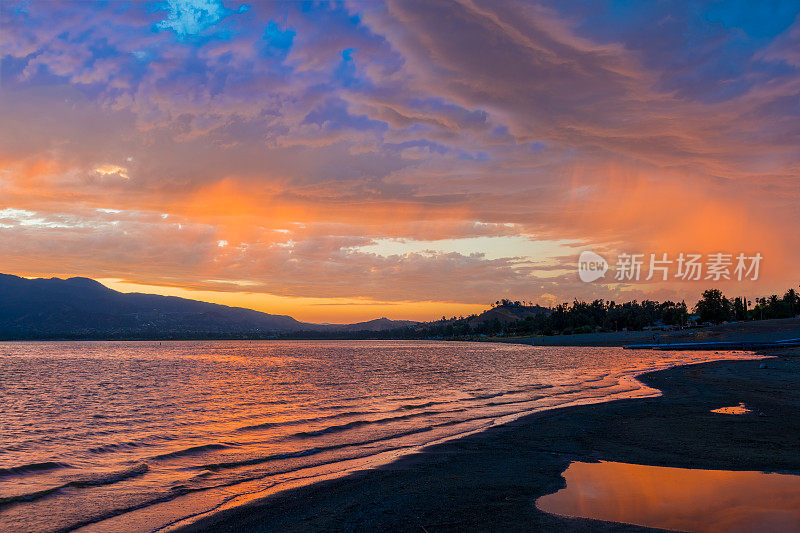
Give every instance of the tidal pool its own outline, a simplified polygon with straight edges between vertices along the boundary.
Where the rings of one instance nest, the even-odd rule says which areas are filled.
[[[712,410],[710,412],[721,414],[739,415],[746,414],[752,412],[751,410],[747,408],[745,404],[740,402],[737,406],[724,407]]]
[[[750,471],[730,471],[671,468],[611,462],[586,463],[574,461],[563,474],[566,481],[566,488],[538,499],[536,505],[541,511],[561,515],[627,523],[662,529],[699,532],[800,532],[800,476]]]

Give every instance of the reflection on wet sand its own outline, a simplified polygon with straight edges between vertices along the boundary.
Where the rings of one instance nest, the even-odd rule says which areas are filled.
[[[563,474],[567,484],[566,488],[537,500],[537,507],[546,512],[562,515],[626,523],[673,530],[704,532],[783,532],[800,531],[800,476],[758,472],[682,469],[609,462],[589,463],[573,462]]]
[[[724,414],[739,415],[746,414],[752,412],[751,410],[746,407],[744,403],[740,403],[736,406],[723,407],[717,409],[711,410],[711,412],[720,414]]]

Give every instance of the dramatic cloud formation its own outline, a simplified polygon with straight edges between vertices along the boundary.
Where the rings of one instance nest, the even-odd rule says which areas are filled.
[[[2,2],[0,41],[0,271],[25,275],[84,275],[184,294],[188,289],[220,301],[330,321],[375,317],[430,318],[458,308],[469,312],[505,295],[551,303],[576,297],[639,298],[649,296],[691,299],[708,283],[580,282],[574,265],[581,250],[594,250],[614,261],[618,253],[760,253],[765,257],[759,281],[720,285],[751,296],[796,286],[800,251],[800,105],[800,6],[793,2],[760,5],[677,3],[434,1],[242,4],[212,0],[173,0],[152,3]]]

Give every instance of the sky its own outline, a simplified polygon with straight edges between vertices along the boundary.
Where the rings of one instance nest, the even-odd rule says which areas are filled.
[[[179,295],[322,322],[349,322],[379,317],[425,320],[477,312],[503,296],[551,305],[575,299],[685,299],[691,306],[708,286],[748,297],[780,293],[800,283],[800,4],[796,2],[497,1],[227,2],[219,0],[169,0],[161,2],[4,2],[0,8],[0,272],[30,277],[87,276],[120,290]],[[616,279],[612,272],[589,284],[578,279],[577,256],[588,249],[615,264],[620,254],[730,254],[763,255],[757,280]]]

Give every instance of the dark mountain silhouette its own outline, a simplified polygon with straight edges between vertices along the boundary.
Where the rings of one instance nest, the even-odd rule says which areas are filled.
[[[313,328],[318,331],[341,331],[348,332],[369,331],[373,332],[390,330],[412,326],[419,323],[414,321],[393,320],[383,317],[377,319],[351,324],[345,324],[313,325]]]
[[[40,338],[265,338],[279,333],[306,331],[340,331],[379,330],[400,327],[413,323],[383,319],[356,324],[337,325],[331,324],[311,324],[300,322],[289,316],[268,314],[257,311],[174,297],[135,293],[119,293],[89,278],[49,279],[28,279],[0,273],[0,338],[11,339]]]

